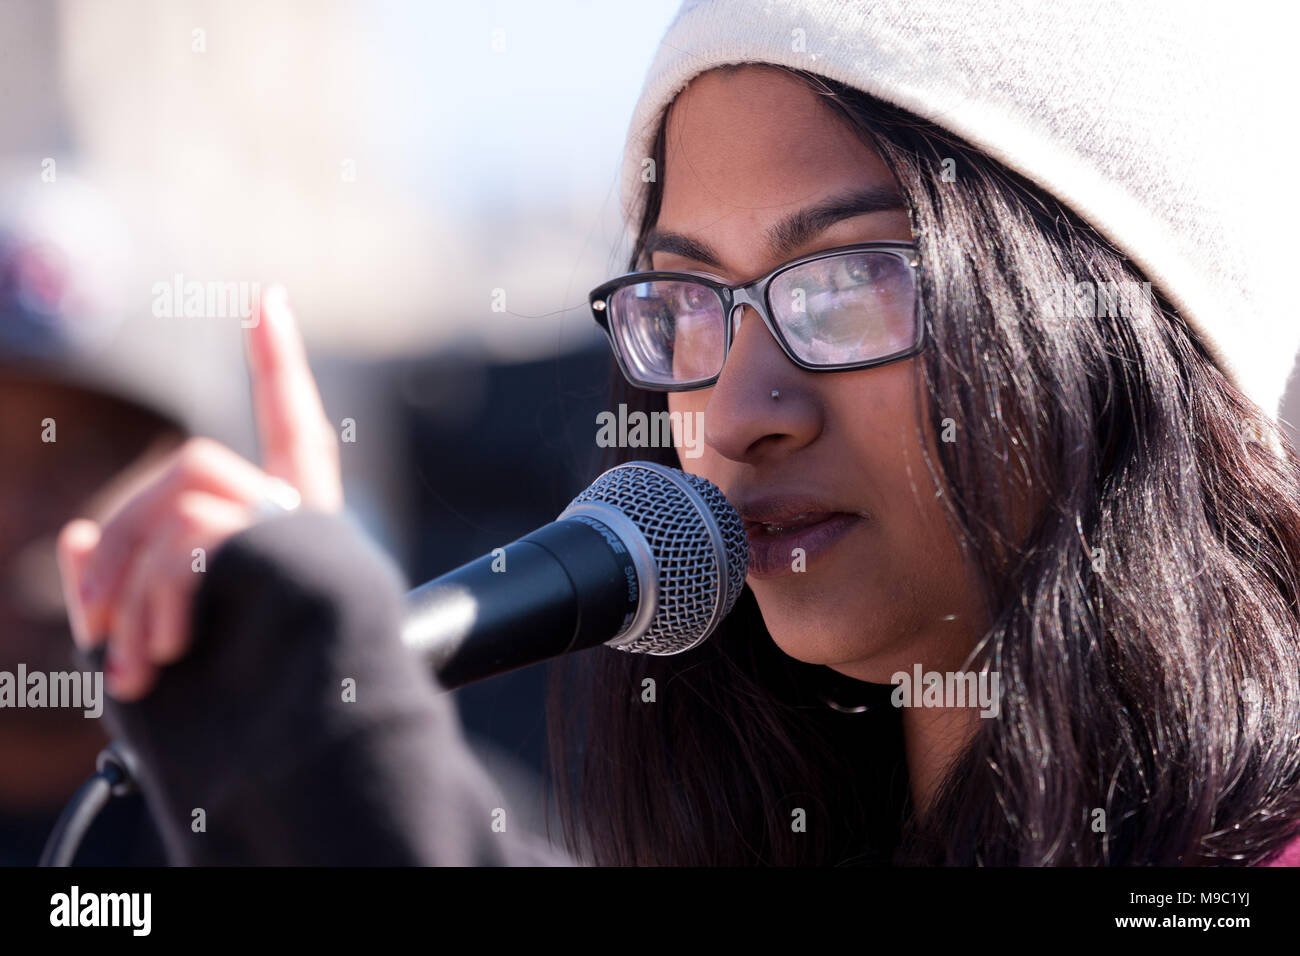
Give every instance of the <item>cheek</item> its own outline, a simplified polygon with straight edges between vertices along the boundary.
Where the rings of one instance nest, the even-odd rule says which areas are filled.
[[[900,639],[906,644],[906,659],[946,660],[955,650],[965,654],[967,631],[976,626],[979,614],[975,583],[947,511],[938,456],[938,437],[932,430],[921,399],[910,385],[873,391],[874,405],[866,404],[866,396],[859,398],[859,419],[848,431],[852,450],[847,456],[864,476],[876,538],[873,553],[878,559],[866,590],[886,627],[873,636],[875,646],[886,646]]]
[[[666,394],[668,410],[672,412],[682,413],[702,408],[704,403],[700,400],[700,396],[707,390],[692,392],[670,392]]]
[[[667,392],[667,405],[669,413],[673,415],[674,443],[679,466],[683,471],[703,476],[717,483],[717,478],[709,464],[714,455],[705,444],[703,432],[703,411],[707,404],[707,395],[710,389],[691,392]]]
[[[959,551],[946,517],[941,488],[931,470],[938,470],[938,448],[921,398],[917,393],[906,362],[872,371],[888,372],[836,400],[836,418],[843,422],[846,447],[843,458],[861,474],[865,500],[874,524],[897,560],[888,563],[901,575],[911,576],[914,581],[929,580],[935,585],[958,577]]]

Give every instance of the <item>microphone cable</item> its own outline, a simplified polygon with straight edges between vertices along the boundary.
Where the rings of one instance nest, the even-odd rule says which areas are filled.
[[[111,741],[97,756],[95,773],[85,781],[65,806],[47,840],[38,863],[38,867],[70,867],[86,834],[99,814],[112,798],[133,794],[138,788],[136,773],[137,762],[133,753],[120,741]],[[88,652],[89,663],[96,670],[102,670],[106,648],[101,645]]]
[[[112,798],[128,795],[136,791],[137,785],[134,770],[134,757],[124,746],[114,741],[98,754],[96,761],[96,771],[79,789],[61,813],[46,843],[38,863],[39,867],[67,867],[71,865],[89,828],[102,810]]]

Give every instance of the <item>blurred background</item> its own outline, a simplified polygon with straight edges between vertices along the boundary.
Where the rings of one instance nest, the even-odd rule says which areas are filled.
[[[0,334],[0,448],[11,463],[0,497],[0,670],[70,668],[52,537],[114,474],[193,432],[212,435],[248,457],[257,455],[235,302],[276,280],[285,284],[303,327],[328,414],[341,433],[351,419],[354,440],[341,446],[348,505],[416,582],[435,576],[549,521],[593,477],[595,413],[607,404],[607,349],[585,303],[587,290],[625,267],[616,183],[623,138],[646,68],[678,2],[382,2],[142,0],[0,0],[0,302],[6,302]],[[98,722],[69,711],[6,710],[0,720],[0,863],[34,863],[60,808],[91,770],[102,741]],[[541,831],[544,664],[454,693],[471,743],[508,795],[510,823]],[[141,804],[117,800],[88,836],[79,863],[163,862]],[[194,314],[170,290],[230,288],[230,309]],[[34,447],[32,423],[49,415],[59,420],[59,443]],[[51,474],[82,475],[81,483],[53,489]]]
[[[607,404],[607,351],[584,303],[587,290],[624,268],[627,252],[618,210],[617,181],[623,138],[645,71],[678,0],[433,3],[386,0],[0,0],[0,456],[0,670],[71,668],[53,548],[56,529],[79,512],[109,503],[115,478],[193,432],[211,435],[250,457],[256,454],[240,340],[240,298],[279,280],[295,303],[330,419],[354,438],[341,446],[348,505],[416,583],[441,574],[550,520],[593,477],[595,413]],[[0,863],[34,863],[59,810],[90,771],[103,741],[98,723],[70,710],[0,712]],[[455,692],[470,743],[507,793],[511,824],[543,830],[541,770],[544,664]],[[142,805],[137,798],[114,803],[88,836],[79,863],[163,863]],[[227,309],[189,311],[173,292],[191,285],[234,290]],[[57,419],[60,442],[37,444],[33,422]],[[1293,386],[1283,415],[1300,421],[1300,392]]]

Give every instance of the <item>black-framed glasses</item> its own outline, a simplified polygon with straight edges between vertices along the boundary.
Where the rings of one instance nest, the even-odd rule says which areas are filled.
[[[812,371],[840,371],[878,366],[916,354],[924,347],[924,324],[921,320],[916,272],[919,264],[914,242],[882,241],[834,247],[784,263],[761,278],[733,286],[706,274],[665,271],[632,272],[605,282],[590,292],[589,301],[596,322],[604,329],[623,375],[634,386],[653,391],[684,391],[712,386],[719,378],[735,333],[737,309],[748,304],[760,317],[787,357],[800,368]]]

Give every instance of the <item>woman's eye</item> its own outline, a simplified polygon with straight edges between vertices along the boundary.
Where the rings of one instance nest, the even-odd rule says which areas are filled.
[[[682,298],[685,307],[692,310],[698,310],[704,308],[707,304],[709,294],[708,290],[700,286],[691,286],[689,285],[684,287]]]
[[[844,261],[844,274],[847,279],[854,283],[870,282],[874,279],[877,271],[870,257],[848,257]]]

